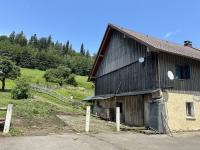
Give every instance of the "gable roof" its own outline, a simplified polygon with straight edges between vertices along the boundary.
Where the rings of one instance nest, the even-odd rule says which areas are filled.
[[[115,30],[122,33],[139,42],[143,44],[148,47],[152,48],[156,51],[161,52],[165,52],[190,58],[197,60],[200,60],[200,49],[192,47],[182,45],[167,41],[158,39],[148,35],[143,34],[127,29],[111,24],[109,24],[107,28],[103,39],[98,52],[96,59],[89,76],[89,80],[92,80],[102,60],[105,53],[106,48],[106,44],[107,44],[110,38],[110,34],[112,30]]]

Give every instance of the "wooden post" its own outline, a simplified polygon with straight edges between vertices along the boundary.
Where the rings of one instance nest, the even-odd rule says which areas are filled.
[[[87,106],[86,112],[86,116],[85,129],[86,132],[89,132],[89,128],[90,120],[90,106]]]
[[[116,107],[116,130],[119,131],[120,131],[120,107]]]
[[[9,132],[10,128],[12,114],[12,110],[13,104],[9,104],[7,108],[6,118],[5,121],[3,133],[5,134]]]

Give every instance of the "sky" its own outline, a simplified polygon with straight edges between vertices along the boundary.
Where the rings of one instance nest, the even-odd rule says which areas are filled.
[[[193,42],[194,47],[200,47],[200,0],[122,0],[0,0],[0,34],[8,35],[13,31],[19,32],[23,30],[27,37],[29,37],[33,34],[36,33],[39,37],[51,35],[54,41],[58,40],[64,43],[68,40],[72,43],[74,48],[79,51],[81,43],[84,43],[86,49],[95,54],[98,50],[108,23],[114,24],[156,37],[162,39],[182,44],[184,40],[189,40]]]

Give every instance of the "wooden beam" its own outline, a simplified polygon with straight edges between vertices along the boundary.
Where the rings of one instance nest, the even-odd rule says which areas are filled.
[[[87,106],[86,111],[86,116],[85,129],[86,132],[89,132],[89,128],[90,120],[90,106]]]
[[[7,107],[0,107],[0,111],[6,111],[7,109]]]
[[[120,107],[116,107],[116,129],[119,133],[120,129]]]
[[[6,118],[4,126],[3,134],[5,134],[9,132],[10,128],[11,120],[12,116],[12,112],[13,104],[9,104],[7,108]]]

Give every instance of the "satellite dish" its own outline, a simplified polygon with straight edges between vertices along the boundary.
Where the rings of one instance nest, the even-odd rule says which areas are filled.
[[[174,80],[174,75],[172,71],[168,71],[167,73],[168,77],[170,80]]]
[[[140,57],[138,61],[140,62],[138,63],[143,63],[144,61],[144,57]]]

